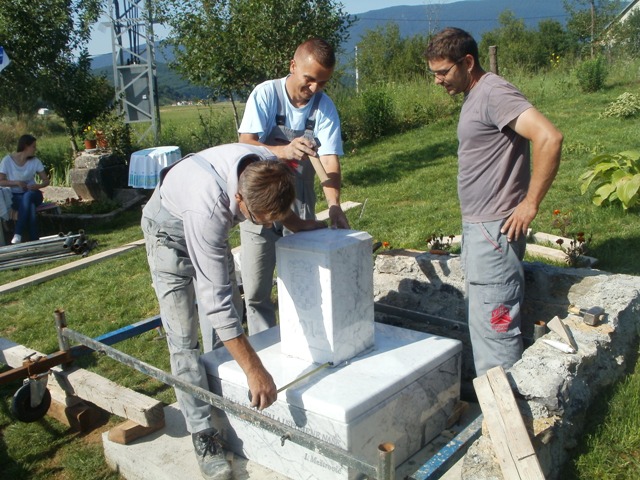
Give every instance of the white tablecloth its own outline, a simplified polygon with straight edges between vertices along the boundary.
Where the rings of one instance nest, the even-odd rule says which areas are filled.
[[[182,155],[179,147],[175,146],[164,146],[160,147],[150,148],[134,152],[131,156],[129,167],[129,178],[128,185],[137,188],[153,189],[157,185],[159,178],[159,172],[165,167],[172,164],[181,159]]]

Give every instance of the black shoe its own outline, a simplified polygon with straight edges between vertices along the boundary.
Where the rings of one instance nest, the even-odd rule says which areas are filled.
[[[203,477],[209,480],[232,480],[232,470],[225,457],[225,453],[218,437],[218,433],[214,428],[210,428],[191,435],[198,463]]]

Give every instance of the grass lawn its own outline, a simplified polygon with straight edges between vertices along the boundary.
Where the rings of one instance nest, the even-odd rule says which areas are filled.
[[[347,212],[352,228],[369,232],[376,239],[397,248],[427,249],[426,240],[431,234],[460,234],[461,224],[456,188],[456,114],[412,131],[390,136],[364,146],[345,145],[342,200],[363,202],[363,206]],[[532,226],[537,231],[559,234],[552,227],[554,209],[566,211],[571,219],[570,232],[583,231],[593,236],[590,255],[599,259],[598,268],[610,272],[640,275],[640,223],[637,208],[627,212],[618,207],[597,208],[587,196],[580,195],[578,177],[585,171],[588,160],[598,153],[611,153],[638,148],[638,121],[599,117],[600,112],[624,91],[638,91],[637,69],[611,69],[619,76],[610,79],[607,90],[593,94],[581,94],[566,72],[533,79],[511,78],[566,136],[560,171]],[[32,287],[0,297],[0,336],[48,354],[59,349],[53,321],[54,309],[64,308],[69,327],[92,337],[157,314],[157,303],[151,287],[145,253],[142,248]],[[23,479],[118,479],[103,462],[100,438],[98,434],[81,435],[70,432],[50,417],[29,425],[15,422],[9,414],[10,397],[19,385],[0,387],[0,478]],[[637,368],[626,380],[600,397],[587,416],[590,420],[564,478],[592,479],[597,478],[625,479],[640,478],[640,428],[638,412],[640,393],[640,372]],[[170,404],[175,398],[172,390],[110,359],[94,355],[80,359],[81,366]],[[126,213],[114,223],[86,233],[99,241],[99,251],[113,248],[141,238],[138,210]],[[169,371],[167,348],[154,331],[119,344],[118,348],[164,370]],[[181,141],[184,154],[188,152],[188,125],[201,122],[195,107],[172,107],[163,110],[163,128],[171,145]],[[0,273],[0,283],[5,283],[55,266],[51,264]],[[422,95],[426,85],[415,85],[413,95]],[[238,234],[232,233],[232,244],[238,244]],[[121,420],[111,418],[107,427]],[[327,208],[321,200],[317,210]]]

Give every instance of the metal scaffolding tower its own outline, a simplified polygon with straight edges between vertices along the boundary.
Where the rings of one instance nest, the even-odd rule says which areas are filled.
[[[110,12],[112,32],[113,71],[116,96],[121,114],[124,113],[126,123],[150,122],[150,127],[141,134],[140,140],[152,134],[157,142],[160,130],[160,120],[157,89],[157,73],[154,52],[155,48],[153,31],[152,0],[112,0]]]

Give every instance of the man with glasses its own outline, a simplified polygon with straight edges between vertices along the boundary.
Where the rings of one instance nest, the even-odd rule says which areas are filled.
[[[527,231],[555,177],[559,166],[563,136],[548,119],[535,109],[513,85],[497,75],[483,70],[479,62],[477,42],[466,32],[457,28],[445,28],[430,41],[425,54],[436,84],[442,86],[451,95],[464,94],[464,99],[458,125],[458,190],[463,222],[462,260],[464,266],[469,325],[477,376],[498,365],[509,369],[522,355],[521,306],[524,294],[524,274],[522,265],[525,249]]]
[[[296,180],[296,199],[293,210],[303,219],[315,219],[315,173],[308,156],[318,156],[329,178],[322,186],[328,204],[331,227],[349,228],[348,221],[340,206],[341,176],[339,158],[343,153],[339,115],[332,100],[322,91],[332,76],[336,60],[333,48],[323,39],[311,38],[298,46],[290,63],[290,74],[283,78],[267,81],[257,86],[249,96],[238,132],[240,142],[265,146],[281,160],[291,164]],[[271,299],[276,259],[275,242],[288,231],[277,224],[269,228],[245,220],[240,226],[241,238],[241,263],[242,281],[247,309],[247,323],[249,336],[276,325],[275,307]]]
[[[245,336],[241,323],[243,306],[235,281],[234,265],[228,239],[231,227],[248,217],[258,224],[269,226],[276,221],[281,221],[293,231],[323,228],[325,224],[314,220],[302,221],[290,210],[295,197],[293,176],[289,167],[276,159],[267,148],[241,144],[214,147],[186,157],[160,172],[161,180],[143,211],[141,222],[154,289],[159,302],[162,323],[166,331],[172,373],[195,386],[208,389],[206,374],[200,359],[201,350],[198,340],[198,316],[205,342],[212,329],[246,374],[253,406],[261,410],[271,405],[277,398],[276,385]],[[233,477],[220,445],[217,431],[213,428],[210,405],[176,388],[176,396],[192,439],[202,474],[206,479],[225,480]],[[206,352],[212,345],[205,345]]]

